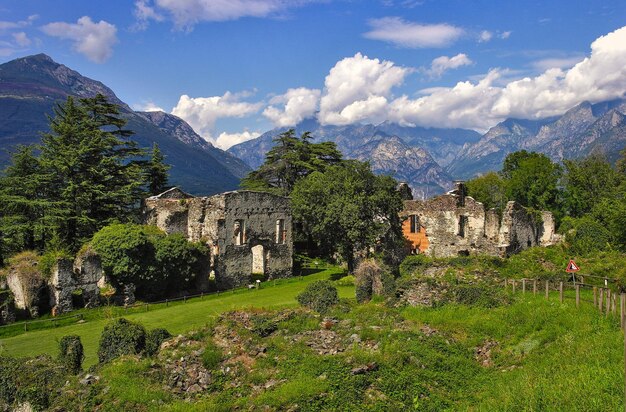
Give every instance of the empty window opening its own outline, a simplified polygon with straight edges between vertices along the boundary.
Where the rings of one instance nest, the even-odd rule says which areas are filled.
[[[285,228],[284,219],[278,219],[276,222],[276,227],[275,242],[279,244],[284,244],[286,241],[286,232]]]
[[[460,217],[459,215],[458,232],[458,236],[463,237],[465,237],[467,223],[468,221],[468,217],[463,215],[461,215]]]
[[[236,220],[234,224],[234,244],[237,245],[243,245],[245,242],[245,224],[243,220]]]
[[[416,215],[411,215],[409,216],[410,222],[410,233],[419,233],[420,229],[420,221],[418,216]]]

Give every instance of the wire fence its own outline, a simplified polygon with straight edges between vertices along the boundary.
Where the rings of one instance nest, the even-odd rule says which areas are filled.
[[[191,300],[202,300],[207,297],[243,293],[248,290],[255,290],[261,288],[273,287],[277,285],[301,281],[309,274],[329,269],[325,264],[302,268],[299,274],[291,277],[268,280],[263,282],[256,282],[237,288],[187,295],[155,301],[145,302],[137,302],[133,304],[122,306],[108,305],[98,307],[99,311],[88,310],[78,313],[44,319],[38,319],[15,322],[0,326],[0,338],[12,336],[30,331],[54,328],[88,320],[119,317],[134,313],[155,310],[175,304],[186,303]],[[106,310],[110,311],[107,315],[102,312]]]
[[[550,293],[556,290],[559,292],[559,300],[562,304],[566,299],[574,300],[577,308],[584,302],[590,303],[607,317],[610,315],[617,316],[619,310],[620,326],[624,330],[626,326],[626,294],[620,290],[616,291],[607,285],[611,283],[617,283],[617,279],[599,276],[589,275],[573,275],[570,282],[524,278],[522,279],[505,279],[504,284],[505,290],[510,289],[514,293],[518,292],[524,293],[543,294],[547,300],[550,299]],[[585,278],[598,279],[603,280],[604,285],[598,285],[589,283],[585,283]],[[592,291],[591,298],[586,298],[580,291],[586,289]],[[566,292],[574,290],[573,294]]]

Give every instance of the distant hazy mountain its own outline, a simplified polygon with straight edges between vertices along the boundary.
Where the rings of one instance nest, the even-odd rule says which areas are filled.
[[[626,100],[615,100],[594,104],[584,102],[574,107],[561,116],[534,121],[526,120],[508,119],[489,130],[478,142],[466,145],[456,159],[445,169],[456,178],[469,178],[489,170],[498,170],[507,154],[519,150],[524,150],[544,153],[555,161],[585,157],[592,153],[603,153],[612,163],[619,157],[619,153],[626,145],[626,125],[624,113],[626,112]]]
[[[377,126],[371,125],[323,126],[313,119],[308,119],[295,126],[298,135],[306,131],[311,132],[315,142],[334,141],[345,157],[371,161],[374,171],[391,174],[399,180],[408,182],[417,196],[436,194],[449,189],[452,179],[442,168],[440,164],[447,164],[462,147],[466,141],[475,142],[481,137],[477,132],[460,129],[438,129],[400,126],[389,123],[384,123]],[[245,162],[254,169],[263,163],[265,155],[273,145],[273,138],[289,128],[277,128],[265,133],[257,138],[231,147],[228,151]]]
[[[142,147],[150,148],[156,141],[166,157],[166,162],[171,165],[170,183],[181,186],[184,190],[197,194],[209,194],[237,188],[240,178],[249,170],[246,165],[231,155],[205,142],[181,119],[170,115],[135,112],[117,97],[112,90],[100,82],[85,77],[43,54],[17,59],[0,65],[0,145],[4,150],[0,151],[0,168],[6,166],[10,158],[10,152],[15,145],[39,143],[41,132],[49,131],[47,115],[52,115],[55,105],[64,101],[69,94],[78,97],[92,97],[98,93],[104,94],[110,101],[121,105],[124,117],[128,120],[127,128],[136,132],[132,138]]]

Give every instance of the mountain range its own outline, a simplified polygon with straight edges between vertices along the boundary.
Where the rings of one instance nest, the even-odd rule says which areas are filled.
[[[228,153],[215,147],[195,133],[191,127],[180,118],[166,113],[136,112],[118,98],[112,90],[100,82],[83,76],[67,67],[54,61],[47,55],[39,54],[14,60],[0,65],[0,148],[0,168],[9,164],[11,150],[18,144],[31,144],[40,142],[40,133],[49,131],[48,116],[52,115],[56,105],[64,102],[69,95],[77,97],[92,97],[98,93],[105,95],[110,101],[119,105],[123,116],[128,121],[126,128],[135,131],[132,139],[145,148],[151,148],[154,142],[158,144],[165,156],[165,162],[171,165],[170,183],[184,187],[188,191],[195,194],[210,194],[238,188],[239,181],[250,169],[245,163]]]
[[[491,170],[498,170],[507,154],[519,150],[543,152],[556,161],[582,157],[595,152],[603,153],[611,162],[615,161],[626,144],[626,99],[594,103],[582,102],[562,115],[538,120],[507,119],[482,134],[472,130],[402,126],[388,122],[376,125],[358,124],[343,126],[322,125],[316,119],[305,119],[294,127],[298,135],[310,131],[315,141],[334,141],[345,157],[371,162],[374,172],[389,174],[411,186],[416,197],[427,197],[450,189],[453,179],[468,179]],[[288,128],[275,128],[254,139],[238,144],[225,151],[215,147],[195,132],[184,120],[168,113],[134,111],[117,97],[112,90],[100,82],[86,77],[42,54],[17,59],[0,65],[0,147],[0,169],[9,164],[11,151],[16,145],[38,143],[42,132],[48,131],[48,116],[53,114],[54,107],[68,96],[92,97],[97,93],[103,94],[121,107],[122,115],[128,122],[127,127],[135,132],[132,138],[142,147],[149,148],[157,142],[171,167],[170,182],[193,194],[210,194],[238,188],[240,178],[263,163],[265,155],[273,145],[273,138]]]
[[[554,161],[578,158],[594,153],[602,153],[609,161],[615,162],[626,145],[626,99],[595,103],[583,102],[559,116],[537,120],[507,119],[493,127],[482,135],[475,131],[462,129],[444,129],[401,126],[387,122],[377,125],[328,126],[309,118],[295,127],[297,134],[310,130],[315,141],[335,141],[345,157],[369,161],[376,172],[391,174],[399,180],[409,183],[417,197],[427,197],[450,189],[453,179],[468,179],[492,170],[499,170],[506,155],[519,150],[534,151],[544,153]],[[272,139],[287,128],[277,128],[265,133],[257,138],[231,147],[228,151],[256,169],[263,161],[264,155],[272,145]]]

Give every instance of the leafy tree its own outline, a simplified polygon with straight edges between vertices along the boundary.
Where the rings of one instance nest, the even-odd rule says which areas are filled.
[[[333,142],[311,143],[312,137],[309,132],[303,133],[300,137],[296,137],[294,129],[289,130],[277,136],[274,140],[275,144],[267,154],[264,164],[257,170],[252,172],[242,180],[241,187],[248,189],[269,191],[281,195],[289,195],[298,181],[316,171],[323,172],[327,167],[341,163],[342,156]]]
[[[164,192],[168,187],[168,171],[171,167],[164,163],[164,157],[157,143],[154,143],[149,161],[146,164],[145,170],[148,187],[148,192],[152,195],[157,195]]]
[[[523,151],[510,154],[505,158],[502,175],[508,179],[507,194],[508,199],[517,201],[524,206],[540,210],[550,210],[558,216],[561,212],[560,207],[560,199],[559,180],[562,174],[561,167],[550,160],[545,154],[533,153]]]
[[[504,179],[498,174],[494,172],[489,172],[482,176],[470,180],[466,183],[468,191],[468,195],[480,202],[482,202],[487,210],[494,208],[501,213],[504,209],[507,201],[506,192],[506,180]]]
[[[339,166],[331,166],[324,172],[315,172],[297,182],[291,195],[294,219],[301,224],[304,231],[312,237],[327,254],[338,252],[345,260],[351,273],[354,267],[356,251],[367,251],[376,246],[380,246],[384,249],[393,248],[399,245],[402,240],[401,223],[398,215],[403,206],[399,193],[395,189],[397,184],[394,179],[387,176],[376,176],[372,173],[369,164],[356,161],[345,161]],[[388,249],[385,254],[393,252]]]
[[[613,168],[609,162],[601,155],[592,155],[580,160],[564,160],[565,171],[564,176],[564,204],[567,214],[574,217],[580,217],[592,211],[595,205],[602,199],[608,198],[613,199],[617,194],[621,179],[618,173]]]
[[[124,129],[126,122],[122,117],[118,106],[107,101],[105,96],[99,94],[94,97],[76,100],[69,96],[65,103],[57,106],[50,120],[50,132],[43,134],[41,146],[19,148],[0,182],[0,247],[4,253],[27,249],[43,249],[51,245],[57,248],[64,247],[74,251],[98,230],[111,223],[132,221],[137,218],[141,199],[145,196],[144,187],[165,184],[167,168],[163,163],[158,148],[154,148],[152,159],[146,162],[140,159],[145,153],[130,139],[132,131]]]
[[[80,99],[80,104],[76,104],[73,98],[69,97],[64,105],[55,108],[55,117],[51,119],[51,133],[47,133],[42,136],[40,163],[45,171],[50,177],[50,197],[62,203],[67,213],[61,232],[61,240],[75,250],[101,227],[118,220],[130,220],[142,196],[141,187],[143,182],[141,166],[134,159],[144,154],[134,142],[125,139],[133,133],[122,128],[125,124],[116,105],[108,103],[105,97],[99,94],[93,98]]]

